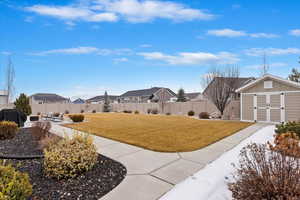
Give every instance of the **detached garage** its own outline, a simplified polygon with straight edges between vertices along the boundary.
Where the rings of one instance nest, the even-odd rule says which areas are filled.
[[[283,79],[279,77],[268,74],[242,87],[237,90],[241,95],[241,121],[261,122],[274,123],[278,123],[290,121],[300,121],[300,84],[298,83]]]

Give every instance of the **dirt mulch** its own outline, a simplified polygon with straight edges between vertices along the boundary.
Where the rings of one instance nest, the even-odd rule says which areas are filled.
[[[89,171],[77,177],[72,179],[58,180],[46,177],[43,172],[43,159],[38,159],[16,160],[12,159],[8,161],[21,171],[28,173],[30,177],[30,181],[33,186],[33,194],[30,200],[71,200],[75,199],[80,200],[95,200],[100,198],[117,186],[126,176],[126,169],[122,164],[104,156],[99,155],[97,164]],[[22,156],[35,155],[44,155],[39,144],[39,138],[32,134],[32,129],[21,129],[20,131],[14,139],[8,140],[0,141],[0,155],[18,155]]]
[[[42,155],[43,153],[41,149],[40,147],[39,149],[39,139],[32,134],[31,132],[32,128],[22,128],[13,139],[5,140],[0,140],[0,155],[22,155],[20,156],[29,155]]]
[[[72,179],[62,180],[58,180],[51,178],[46,177],[43,172],[42,165],[43,167],[43,159],[23,160],[10,160],[20,171],[28,173],[30,177],[31,183],[33,186],[33,194],[30,200],[69,200],[73,199],[88,200],[95,200],[100,198],[106,194],[114,188],[125,178],[126,174],[126,168],[121,164],[113,160],[99,154],[98,162],[93,168],[93,169],[77,177]]]

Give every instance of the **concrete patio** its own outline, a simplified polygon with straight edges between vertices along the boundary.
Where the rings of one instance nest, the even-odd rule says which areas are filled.
[[[266,124],[255,124],[230,136],[220,141],[199,150],[191,152],[177,153],[167,153],[155,152],[101,137],[97,136],[93,136],[99,153],[122,163],[127,169],[127,177],[116,188],[101,199],[108,200],[117,200],[121,199],[136,200],[154,200],[158,199],[175,185],[195,173],[227,151],[233,148],[243,140],[250,136],[260,129],[266,126]],[[56,123],[52,123],[52,132],[63,137],[64,134],[71,135],[75,131],[69,128],[63,127]]]

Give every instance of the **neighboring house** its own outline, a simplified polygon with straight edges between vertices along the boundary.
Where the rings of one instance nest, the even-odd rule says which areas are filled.
[[[48,93],[36,93],[38,94],[31,95],[30,98],[30,103],[32,104],[36,104],[53,103],[69,103],[71,102],[70,99],[66,98],[56,94]]]
[[[187,101],[200,101],[205,99],[203,95],[201,94],[203,93],[186,93],[185,96]]]
[[[85,102],[86,101],[80,98],[77,99],[72,102],[74,104],[84,104]]]
[[[4,104],[8,104],[8,92],[5,90],[0,90],[0,105]]]
[[[221,83],[226,85],[224,86],[233,87],[230,85],[234,85],[234,90],[243,86],[255,80],[255,78],[253,77],[234,78],[226,77],[215,77],[208,85],[205,89],[202,94],[203,94],[205,98],[208,98],[210,93],[212,92],[214,87],[216,87],[218,86],[216,85]],[[239,93],[233,92],[231,95],[231,100],[239,100],[240,96]]]
[[[94,97],[86,100],[86,103],[95,104],[99,104],[104,103],[105,99],[105,96],[104,95],[101,95]],[[109,98],[110,103],[118,103],[118,97],[120,96],[114,95],[108,95],[108,100]]]
[[[279,77],[267,74],[262,77],[254,81],[247,84],[235,91],[241,94],[240,105],[241,103],[241,121],[262,122],[268,122],[277,123],[291,121],[300,121],[300,83],[293,82]]]
[[[171,100],[172,98],[176,97],[176,95],[173,91],[168,88],[158,87],[151,87],[153,88],[137,90],[128,91],[120,96],[119,98],[119,102],[122,103],[140,103],[159,102],[167,102]]]

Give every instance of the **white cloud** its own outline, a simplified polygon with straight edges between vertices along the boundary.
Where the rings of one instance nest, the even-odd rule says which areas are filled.
[[[280,36],[276,34],[264,33],[252,33],[254,34],[249,34],[250,37],[257,38],[277,38]]]
[[[0,53],[1,54],[7,56],[12,55],[12,53],[8,51],[3,51],[1,52]]]
[[[296,36],[300,36],[300,29],[295,29],[293,30],[292,30],[288,33],[291,35]]]
[[[249,56],[261,56],[265,54],[270,56],[281,55],[296,54],[300,54],[300,49],[298,48],[264,48],[266,49],[260,48],[253,48],[245,50],[245,54]]]
[[[209,35],[212,35],[222,37],[239,37],[248,35],[243,31],[239,31],[230,29],[221,29],[219,30],[210,30],[206,33]]]
[[[57,49],[45,51],[34,53],[30,53],[30,55],[45,56],[45,55],[56,54],[71,54],[69,55],[75,54],[79,55],[80,54],[87,54],[94,53],[98,52],[98,48],[94,47],[77,47],[75,48]]]
[[[232,7],[232,9],[240,9],[241,7],[241,5],[239,4],[234,4],[230,7]]]
[[[233,64],[238,62],[239,60],[236,55],[228,52],[221,52],[217,54],[208,53],[204,52],[182,52],[175,55],[170,55],[159,52],[145,52],[141,53],[138,53],[138,55],[142,55],[145,59],[150,60],[157,60],[165,62],[172,65],[197,65],[201,64],[205,65],[214,64]]]
[[[121,57],[123,58],[117,58],[113,60],[115,64],[123,62],[128,62],[128,59],[125,57]]]
[[[121,18],[129,22],[137,23],[144,22],[148,22],[158,18],[167,19],[174,21],[208,20],[214,19],[214,15],[202,10],[190,8],[183,4],[168,1],[150,0],[87,0],[85,3],[73,5],[60,6],[40,5],[36,5],[25,7],[25,10],[41,15],[49,16],[65,20],[77,20],[93,22],[113,22],[117,21]]]
[[[208,36],[209,35],[212,35],[220,37],[244,37],[246,36],[254,38],[276,38],[280,36],[276,34],[266,33],[247,33],[246,31],[238,30],[229,29],[227,28],[228,29],[223,29],[211,30],[207,31]]]
[[[28,23],[32,23],[34,19],[32,16],[28,16],[26,17],[25,17],[24,21]]]
[[[25,10],[33,12],[37,14],[59,18],[61,19],[70,21],[71,20],[78,20],[94,22],[100,22],[104,21],[113,22],[118,20],[118,17],[113,13],[104,12],[100,13],[96,13],[90,9],[85,7],[63,6],[55,6],[39,5],[35,5],[30,7],[26,7]]]
[[[153,20],[157,18],[168,19],[175,21],[179,21],[202,20],[209,20],[215,17],[211,14],[210,14],[198,9],[193,9],[181,4],[169,1],[149,0],[97,0],[99,6],[100,4],[100,10],[105,10],[109,12],[117,13],[119,15],[125,18],[127,21],[136,23],[139,22],[148,22]]]
[[[130,49],[125,48],[121,49],[100,49],[96,47],[88,47],[80,46],[82,47],[68,48],[60,49],[56,49],[44,51],[33,53],[29,53],[29,55],[42,56],[50,55],[55,54],[65,54],[72,55],[91,54],[95,54],[104,56],[111,55],[129,55],[133,53],[134,52]]]
[[[149,44],[143,44],[138,47],[145,48],[149,48],[153,46]]]

